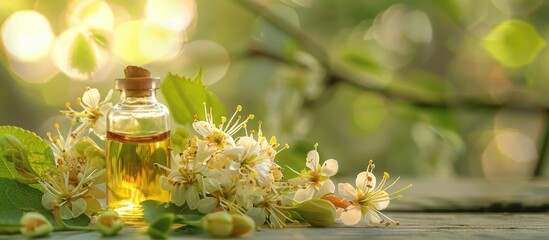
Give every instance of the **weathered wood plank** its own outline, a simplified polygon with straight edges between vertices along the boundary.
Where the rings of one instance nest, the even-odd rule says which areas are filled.
[[[285,229],[265,229],[255,233],[247,239],[313,239],[317,240],[330,239],[404,239],[408,240],[417,239],[538,239],[547,239],[549,235],[549,213],[525,214],[489,213],[395,213],[388,213],[393,218],[401,222],[401,226],[389,227],[369,227],[365,225],[347,227],[339,224],[329,228],[315,228],[299,226],[291,226]],[[72,240],[95,239],[101,238],[99,233],[59,232],[51,235],[48,239]],[[140,235],[136,229],[125,229],[122,234],[112,239],[149,239],[144,235]],[[185,235],[174,233],[172,239],[203,239],[207,238],[204,234],[190,235]],[[21,238],[20,236],[0,236],[0,239],[12,239]]]

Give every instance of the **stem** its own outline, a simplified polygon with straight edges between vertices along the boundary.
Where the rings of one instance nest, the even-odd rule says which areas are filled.
[[[186,220],[182,219],[183,224],[184,224],[194,227],[201,229],[202,229],[202,221],[200,220],[196,220],[194,221],[190,220]]]
[[[59,230],[64,230],[65,228],[65,226],[61,218],[59,211],[59,205],[55,204],[54,207],[54,217]]]
[[[67,224],[62,220],[59,212],[60,206],[58,205],[54,205],[54,216],[57,227],[55,230],[58,231],[70,231],[74,230],[79,231],[95,231],[96,229],[95,227],[91,227],[87,226],[86,227],[82,226],[76,226],[68,224]]]

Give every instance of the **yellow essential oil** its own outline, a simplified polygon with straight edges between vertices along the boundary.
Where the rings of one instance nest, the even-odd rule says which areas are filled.
[[[170,125],[169,110],[156,99],[155,90],[159,88],[160,84],[159,78],[151,78],[148,70],[138,67],[130,66],[125,69],[126,78],[115,79],[115,89],[119,90],[121,94],[120,101],[110,109],[106,116],[107,124],[106,154],[107,158],[106,164],[107,174],[106,184],[107,188],[107,207],[119,213],[126,225],[140,227],[145,225],[141,202],[147,200],[155,200],[165,202],[170,200],[169,192],[163,190],[160,185],[160,178],[165,172],[159,168],[155,168],[153,164],[160,164],[170,168],[170,151],[169,147]]]
[[[165,132],[157,135],[145,137],[136,137],[121,135],[111,132],[107,132],[107,151],[109,154],[107,157],[107,195],[109,208],[118,212],[126,224],[130,226],[141,226],[143,223],[143,212],[140,202],[147,200],[155,200],[165,202],[169,201],[170,197],[169,192],[162,190],[159,185],[159,179],[162,174],[162,169],[153,167],[155,163],[161,164],[165,166],[169,166],[169,132]]]

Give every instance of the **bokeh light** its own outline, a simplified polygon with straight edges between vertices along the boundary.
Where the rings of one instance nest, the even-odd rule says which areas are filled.
[[[95,29],[99,29],[107,31],[112,31],[114,26],[114,18],[113,13],[109,5],[103,1],[97,0],[89,0],[85,1],[77,1],[75,5],[68,11],[71,27],[84,26]]]
[[[514,129],[507,129],[497,133],[494,140],[500,152],[504,154],[509,158],[519,163],[532,161],[537,159],[537,150],[534,142],[532,139],[521,132]]]
[[[15,58],[8,58],[8,63],[11,70],[18,77],[22,80],[31,83],[42,83],[50,81],[53,77],[59,73],[59,71],[53,63],[49,54],[39,59],[32,61],[22,61]],[[29,71],[30,68],[33,71]]]
[[[32,61],[40,59],[49,54],[50,49],[54,38],[51,27],[48,21],[41,13],[30,10],[26,10],[13,13],[2,25],[2,38],[6,51],[12,56],[22,61]]]
[[[203,68],[203,84],[210,85],[220,80],[226,73],[229,67],[230,61],[229,52],[222,46],[214,41],[204,40],[200,40],[187,43],[182,51],[182,55],[179,57],[181,66],[178,70],[189,76],[194,76],[196,69]]]
[[[86,36],[87,43],[92,47],[96,65],[95,72],[101,71],[101,69],[105,66],[109,59],[110,55],[105,48],[98,46],[96,42],[89,38],[88,29],[81,27],[76,27],[74,28],[70,28],[62,32],[59,36],[54,45],[52,56],[55,66],[62,72],[74,80],[90,80],[91,74],[83,73],[71,66],[71,55],[73,50],[76,37],[80,34]]]
[[[160,1],[156,0],[148,0],[146,6],[145,11],[146,15],[146,19],[150,22],[171,30],[176,31],[182,31],[186,29],[194,21],[196,13],[196,5],[194,0],[164,0]]]
[[[381,95],[369,93],[365,93],[358,95],[352,106],[352,110],[354,122],[363,130],[367,132],[373,132],[377,130],[383,122],[383,121],[388,110],[383,98]]]
[[[115,29],[113,44],[113,50],[116,55],[131,64],[140,65],[146,64],[154,61],[167,60],[171,59],[179,53],[183,40],[182,34],[180,32],[167,29],[157,24],[142,20],[134,20],[122,24]]]
[[[487,145],[482,154],[481,159],[481,164],[483,173],[488,179],[493,180],[507,179],[512,178],[516,179],[525,178],[531,176],[537,154],[535,145],[531,138],[525,135],[521,132],[514,129],[503,129],[495,132],[492,139]]]

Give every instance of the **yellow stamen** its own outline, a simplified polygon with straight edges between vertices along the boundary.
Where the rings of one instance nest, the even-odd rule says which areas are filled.
[[[272,136],[269,142],[270,145],[275,145],[277,142],[277,140],[275,136]]]

